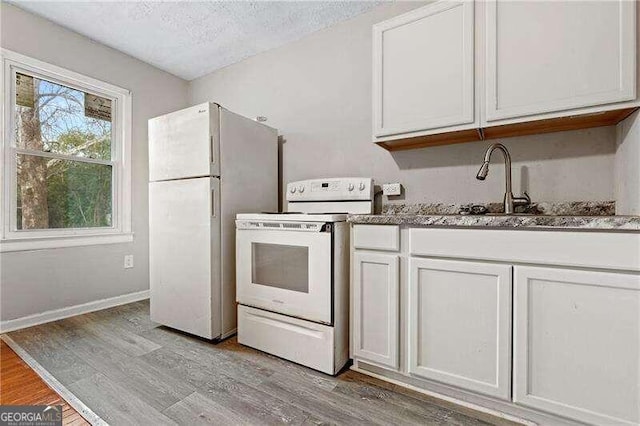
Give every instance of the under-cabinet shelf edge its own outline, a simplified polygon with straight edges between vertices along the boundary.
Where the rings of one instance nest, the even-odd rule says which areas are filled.
[[[557,132],[615,125],[636,111],[640,107],[632,107],[595,113],[574,115],[563,117],[523,122],[513,124],[490,126],[482,128],[440,133],[436,134],[374,142],[378,145],[390,151],[406,150],[487,140]]]

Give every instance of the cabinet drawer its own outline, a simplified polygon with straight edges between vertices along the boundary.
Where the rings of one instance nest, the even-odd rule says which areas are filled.
[[[399,227],[394,225],[354,225],[353,231],[353,243],[355,248],[362,249],[382,250],[391,251],[399,251],[400,243]]]
[[[537,230],[533,231],[486,229],[433,229],[410,228],[409,237],[410,253],[415,256],[445,257],[496,261],[508,263],[532,263],[552,265],[636,271],[640,270],[640,233],[581,232],[575,231],[547,231]]]

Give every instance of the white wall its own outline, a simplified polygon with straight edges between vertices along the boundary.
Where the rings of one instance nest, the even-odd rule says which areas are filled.
[[[380,6],[372,11],[277,49],[263,53],[190,82],[190,102],[197,103],[207,100],[215,101],[236,112],[251,117],[263,115],[268,117],[268,124],[279,129],[285,141],[283,145],[283,181],[332,176],[373,176],[378,183],[400,181],[406,189],[405,201],[471,202],[501,201],[504,191],[503,168],[499,165],[500,157],[496,154],[496,164],[485,182],[475,181],[475,175],[489,142],[481,142],[390,153],[372,143],[371,128],[371,25],[422,5],[415,2],[399,2]],[[587,130],[500,140],[510,149],[514,162],[513,172],[515,193],[522,189],[522,176],[534,201],[588,200],[613,200],[613,174],[616,131],[614,127]]]
[[[640,112],[636,111],[635,113],[617,125],[617,148],[615,160],[615,184],[616,214],[627,215],[640,215]]]
[[[371,144],[371,25],[421,5],[414,2],[399,2],[381,6],[368,13],[311,35],[299,41],[245,60],[189,83],[158,70],[151,66],[5,3],[0,6],[2,47],[130,89],[133,93],[133,221],[135,236],[134,243],[0,254],[0,320],[4,321],[42,312],[148,289],[147,118],[211,99],[245,116],[266,115],[269,125],[279,128],[283,138],[283,181],[329,176],[371,175],[379,182],[400,181],[406,186],[405,201],[470,202],[501,201],[503,191],[503,167],[493,167],[487,182],[477,182],[474,177],[488,142],[482,142],[391,153]],[[616,160],[616,127],[603,128],[502,140],[510,148],[514,161],[514,187],[518,193],[524,185],[535,200],[609,200],[614,198],[614,166],[638,181],[637,160],[639,144],[620,143]],[[636,114],[620,132],[628,132],[636,142],[640,139],[640,124]],[[123,256],[130,253],[135,255],[135,268],[123,270]],[[618,186],[617,193],[632,197],[633,187]]]
[[[135,234],[133,243],[47,250],[4,253],[0,255],[0,320],[4,321],[106,298],[147,290],[149,286],[148,269],[147,120],[152,117],[185,107],[187,103],[187,82],[133,58],[104,46],[6,3],[1,3],[1,47],[6,48],[131,90],[133,109],[132,143],[133,229]],[[124,254],[134,254],[135,268],[123,270]]]

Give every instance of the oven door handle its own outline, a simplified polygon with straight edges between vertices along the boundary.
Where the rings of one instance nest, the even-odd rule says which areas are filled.
[[[246,220],[242,220],[236,220],[236,229],[240,231],[242,230],[263,231],[276,231],[297,232],[320,233],[330,233],[334,227],[331,223],[313,222],[300,222],[272,221]]]

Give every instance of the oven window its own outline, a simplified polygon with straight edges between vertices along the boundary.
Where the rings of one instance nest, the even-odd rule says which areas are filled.
[[[252,283],[279,288],[287,290],[308,293],[309,289],[309,278],[308,268],[309,248],[305,246],[296,246],[275,244],[257,243],[252,243]]]

